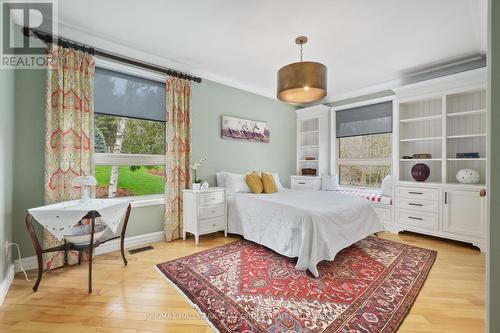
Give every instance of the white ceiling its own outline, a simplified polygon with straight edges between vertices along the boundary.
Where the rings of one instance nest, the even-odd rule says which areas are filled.
[[[325,101],[332,101],[358,92],[389,88],[405,72],[410,69],[481,53],[486,53],[486,30],[487,0],[318,0],[314,1],[296,0],[150,0],[146,1],[128,0],[59,0],[60,35],[123,55],[186,71],[216,81],[275,98],[276,72],[281,66],[298,60],[298,49],[294,42],[295,36],[306,35],[310,39],[304,50],[304,60],[319,61],[328,66],[328,95]]]

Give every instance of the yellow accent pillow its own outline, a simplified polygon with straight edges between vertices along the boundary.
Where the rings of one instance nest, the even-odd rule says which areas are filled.
[[[252,172],[252,173],[246,175],[246,182],[248,186],[249,186],[253,193],[258,194],[262,193],[263,191],[263,184],[260,176],[256,172]]]
[[[268,194],[277,192],[277,188],[275,180],[272,174],[268,173],[262,173],[261,176],[264,192]]]

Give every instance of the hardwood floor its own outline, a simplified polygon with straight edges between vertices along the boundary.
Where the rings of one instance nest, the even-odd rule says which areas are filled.
[[[35,274],[30,272],[31,282],[25,281],[22,274],[17,274],[3,306],[0,307],[0,329],[2,333],[44,332],[57,333],[116,332],[132,333],[161,332],[183,333],[212,332],[208,325],[174,288],[170,286],[154,268],[155,264],[227,243],[237,239],[233,237],[224,238],[221,234],[200,237],[200,245],[196,247],[192,238],[185,241],[179,240],[169,243],[164,242],[154,243],[154,250],[127,256],[130,265],[124,267],[118,252],[96,256],[94,263],[94,292],[90,296],[87,292],[87,266],[83,265],[55,270],[45,275],[37,294],[31,291]],[[473,332],[484,332],[485,298],[485,256],[475,249],[464,244],[413,234],[399,234],[380,233],[381,237],[431,249],[438,251],[437,259],[423,288],[410,312],[398,332],[402,333],[431,332],[448,333]]]

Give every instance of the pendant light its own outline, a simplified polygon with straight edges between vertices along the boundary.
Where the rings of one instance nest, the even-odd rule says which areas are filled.
[[[291,63],[279,69],[277,76],[277,98],[281,101],[291,103],[310,103],[324,98],[327,94],[327,66],[317,62],[303,61],[303,46],[309,39],[305,36],[300,36],[295,39],[295,43],[300,45],[300,62]]]

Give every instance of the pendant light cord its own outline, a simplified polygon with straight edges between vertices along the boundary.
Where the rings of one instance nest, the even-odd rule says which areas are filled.
[[[300,60],[302,63],[303,59],[303,45],[301,42],[300,47]]]

